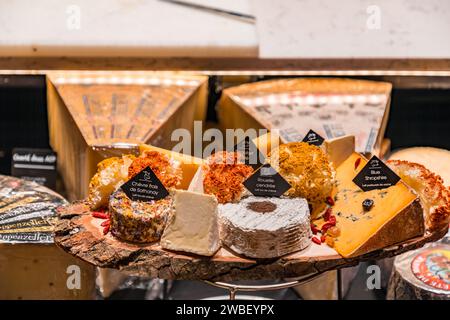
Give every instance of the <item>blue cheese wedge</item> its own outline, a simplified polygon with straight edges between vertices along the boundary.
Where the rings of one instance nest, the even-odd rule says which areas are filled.
[[[174,190],[173,197],[172,213],[170,217],[161,239],[160,244],[162,248],[170,250],[186,252],[206,256],[212,256],[220,248],[220,243],[218,225],[218,203],[215,197],[211,195],[204,194],[181,190]]]
[[[220,232],[222,243],[238,254],[253,258],[272,258],[281,256],[304,249],[310,244],[311,231],[310,224],[310,214],[308,204],[306,200],[302,198],[295,198],[291,199],[281,198],[270,198],[250,196],[243,199],[238,203],[230,203],[219,205],[219,216]]]

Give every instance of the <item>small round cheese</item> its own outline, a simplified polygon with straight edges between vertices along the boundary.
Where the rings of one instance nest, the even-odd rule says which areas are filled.
[[[250,196],[241,200],[239,203],[230,203],[219,205],[219,212],[220,234],[222,242],[232,250],[239,254],[254,258],[272,258],[277,257],[301,250],[307,247],[310,243],[311,232],[310,227],[310,215],[307,200],[300,198],[289,199],[285,198],[270,198]]]
[[[109,207],[111,226],[111,233],[116,237],[122,240],[133,242],[144,243],[154,242],[159,240],[163,232],[169,215],[171,211],[172,200],[170,196],[162,199],[149,202],[139,201],[134,201],[128,198],[126,194],[120,189],[111,195]]]

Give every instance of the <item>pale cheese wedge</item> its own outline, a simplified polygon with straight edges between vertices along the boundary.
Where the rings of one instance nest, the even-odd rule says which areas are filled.
[[[181,190],[174,190],[173,203],[173,211],[170,217],[161,239],[160,244],[162,248],[170,250],[192,253],[207,256],[212,256],[219,248],[220,244],[218,224],[218,203],[215,196]]]

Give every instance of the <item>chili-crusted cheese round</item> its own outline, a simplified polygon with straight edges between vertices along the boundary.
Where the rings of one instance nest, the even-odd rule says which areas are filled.
[[[215,195],[219,203],[235,202],[239,200],[243,194],[244,190],[243,182],[253,173],[253,169],[251,166],[244,164],[242,155],[238,152],[233,152],[221,151],[209,156],[202,168],[203,172],[203,188],[205,193]]]

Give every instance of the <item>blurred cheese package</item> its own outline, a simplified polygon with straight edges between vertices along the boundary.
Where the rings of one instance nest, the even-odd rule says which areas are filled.
[[[70,201],[86,197],[89,181],[96,171],[96,165],[105,158],[130,153],[138,153],[138,144],[145,143],[170,150],[178,141],[171,141],[171,134],[176,129],[185,129],[192,133],[195,120],[202,120],[206,117],[207,95],[207,78],[202,76],[189,76],[149,72],[132,73],[118,72],[69,72],[59,73],[48,73],[47,84],[48,112],[51,147],[58,153],[58,170],[63,178],[68,198]]]
[[[356,151],[365,154],[375,154],[379,155],[388,117],[390,101],[391,83],[360,80],[323,78],[309,79],[289,79],[262,81],[229,88],[224,90],[218,106],[218,113],[220,125],[224,129],[233,128],[240,128],[246,130],[253,128],[258,129],[278,130],[282,142],[302,141],[311,129],[325,139],[331,139],[347,135],[354,135],[356,139]]]
[[[0,299],[91,299],[95,297],[95,269],[86,263],[71,256],[56,246],[53,242],[54,223],[56,218],[56,208],[67,203],[63,198],[49,189],[32,182],[0,175]]]

